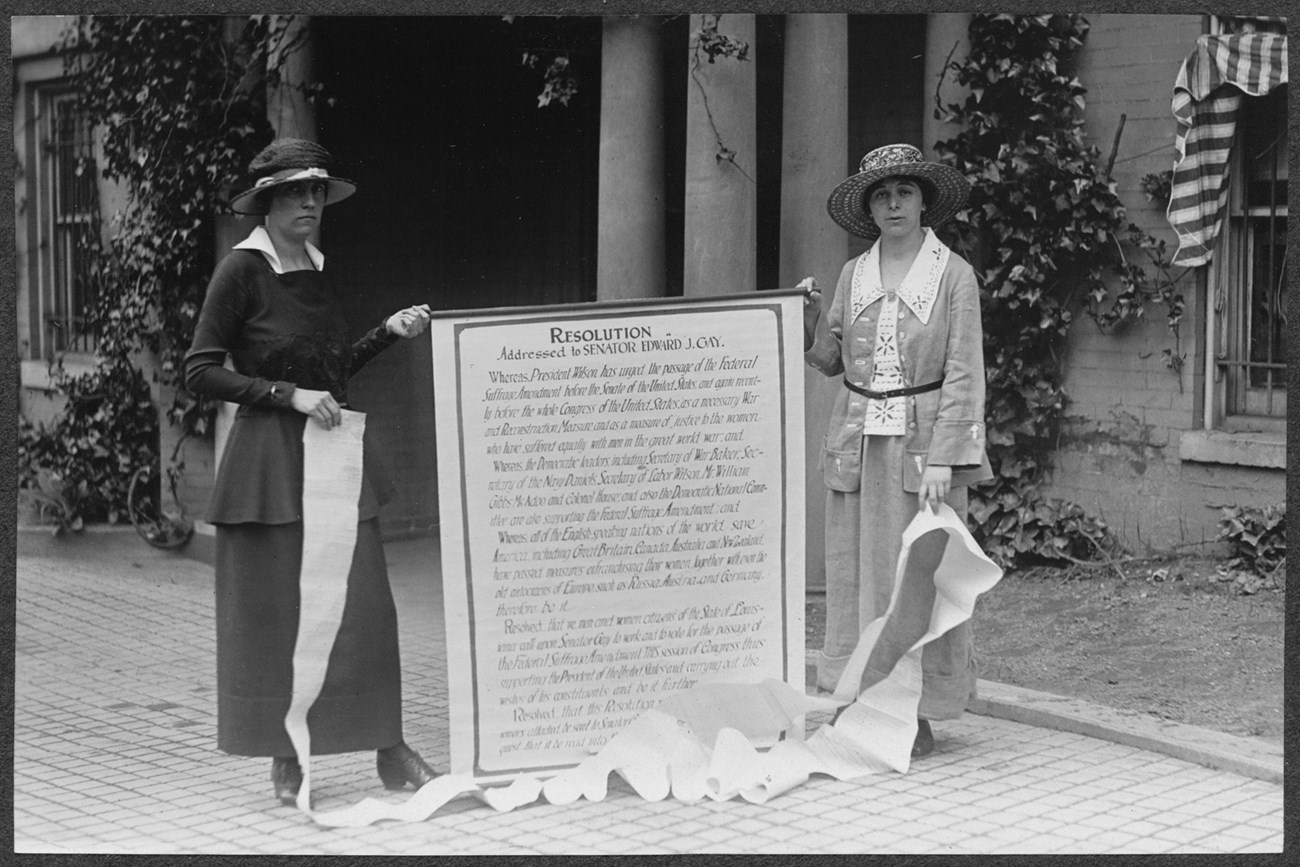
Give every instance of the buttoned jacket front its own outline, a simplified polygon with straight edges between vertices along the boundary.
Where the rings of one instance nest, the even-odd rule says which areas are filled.
[[[943,381],[938,389],[902,398],[907,401],[906,453],[901,482],[905,491],[917,492],[922,471],[929,464],[953,467],[952,485],[964,486],[993,477],[985,451],[984,401],[985,385],[979,293],[972,266],[947,249],[928,228],[923,246],[898,291],[897,347],[905,387]],[[807,363],[828,376],[841,377],[863,389],[872,388],[875,347],[884,294],[879,280],[878,244],[845,265],[818,327],[814,343],[804,356]],[[858,491],[868,399],[841,384],[835,397],[824,445],[822,464],[827,488],[840,491]]]

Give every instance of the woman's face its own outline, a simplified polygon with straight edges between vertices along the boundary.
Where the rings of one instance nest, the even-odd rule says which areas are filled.
[[[306,241],[319,225],[326,202],[327,185],[325,181],[311,180],[299,180],[273,187],[267,217],[268,230],[286,237]]]
[[[902,238],[921,232],[921,218],[924,208],[924,198],[922,188],[914,180],[890,177],[880,182],[869,191],[867,204],[872,218],[880,228],[883,236]]]

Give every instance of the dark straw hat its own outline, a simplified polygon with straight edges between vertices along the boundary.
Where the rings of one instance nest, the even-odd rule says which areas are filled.
[[[249,166],[249,174],[254,183],[251,188],[233,197],[231,203],[232,210],[239,214],[262,215],[267,214],[268,198],[261,195],[280,185],[301,180],[324,181],[327,185],[326,204],[335,204],[356,192],[356,185],[348,180],[329,175],[332,159],[326,149],[314,142],[296,138],[282,138],[274,141],[253,158]]]
[[[837,185],[828,197],[827,210],[832,219],[845,230],[859,237],[874,239],[880,235],[880,229],[871,216],[864,201],[864,194],[871,186],[885,178],[903,176],[916,178],[930,185],[933,195],[922,218],[923,225],[938,226],[950,218],[965,205],[970,189],[968,181],[956,168],[925,160],[919,148],[906,144],[894,144],[877,148],[862,158],[859,172]]]

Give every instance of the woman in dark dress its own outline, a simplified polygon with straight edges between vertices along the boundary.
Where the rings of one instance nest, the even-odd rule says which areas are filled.
[[[207,520],[216,526],[218,747],[230,754],[273,757],[271,775],[278,800],[293,805],[303,775],[284,724],[292,692],[292,659],[298,626],[300,565],[302,560],[303,430],[308,422],[330,428],[340,423],[348,378],[397,339],[418,337],[428,325],[429,311],[425,304],[399,311],[352,343],[339,292],[324,274],[324,255],[308,240],[320,225],[323,208],[354,193],[354,184],[329,175],[330,156],[322,146],[301,139],[278,139],[249,164],[255,186],[232,200],[236,212],[264,215],[267,220],[221,262],[210,282],[185,366],[186,385],[192,392],[239,404],[219,466]],[[325,683],[308,716],[313,753],[326,754],[376,749],[378,773],[387,788],[420,787],[436,775],[403,740],[397,622],[378,525],[378,509],[391,490],[366,439],[357,533],[341,625],[329,659]],[[229,355],[234,370],[222,366]]]

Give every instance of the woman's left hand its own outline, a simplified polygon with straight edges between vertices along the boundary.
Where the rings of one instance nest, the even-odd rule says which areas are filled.
[[[428,327],[430,320],[430,307],[426,304],[409,307],[399,311],[388,318],[386,322],[387,329],[390,333],[405,338],[413,338],[421,334]]]
[[[919,505],[923,507],[928,500],[934,507],[946,500],[951,488],[952,468],[948,466],[927,465],[923,472],[918,493]]]

